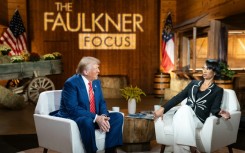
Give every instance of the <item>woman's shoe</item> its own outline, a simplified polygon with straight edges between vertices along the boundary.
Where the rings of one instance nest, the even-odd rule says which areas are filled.
[[[191,145],[190,149],[191,153],[201,153],[196,147],[192,147]]]

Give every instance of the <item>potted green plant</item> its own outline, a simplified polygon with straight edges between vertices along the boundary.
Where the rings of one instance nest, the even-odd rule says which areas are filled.
[[[216,84],[221,87],[227,89],[233,89],[233,78],[235,74],[235,71],[234,71],[230,69],[229,68],[229,64],[228,66],[226,62],[219,62],[220,74],[220,75],[215,81]]]
[[[228,80],[234,79],[233,78],[235,74],[235,71],[234,71],[230,69],[229,70],[229,65],[228,65],[224,62],[220,62],[219,64],[221,76],[221,79]]]
[[[145,92],[141,91],[143,90],[141,89],[136,86],[134,88],[131,84],[131,86],[128,86],[122,89],[120,89],[121,93],[121,94],[128,102],[128,113],[131,114],[135,114],[136,110],[136,102],[137,102],[141,101],[141,97],[139,96],[144,95],[146,96]]]

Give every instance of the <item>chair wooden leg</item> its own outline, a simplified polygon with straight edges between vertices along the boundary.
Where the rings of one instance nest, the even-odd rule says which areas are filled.
[[[233,153],[232,146],[230,145],[226,146],[228,147],[229,153]]]
[[[160,153],[164,153],[165,147],[165,145],[161,145],[161,148]]]
[[[48,153],[48,149],[46,148],[44,148],[43,153]]]

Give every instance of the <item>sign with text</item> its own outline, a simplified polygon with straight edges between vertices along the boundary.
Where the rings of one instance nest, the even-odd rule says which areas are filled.
[[[115,49],[117,50],[121,49],[123,50],[128,49],[135,50],[137,45],[136,44],[137,33],[145,32],[142,25],[144,20],[142,14],[138,13],[112,13],[112,14],[101,12],[94,12],[90,13],[84,12],[73,12],[73,3],[54,2],[56,10],[53,12],[49,11],[44,13],[44,31],[54,32],[58,29],[67,32],[74,32],[78,33],[78,43],[79,49],[93,50],[96,49],[107,49],[111,50]]]
[[[136,49],[136,41],[135,43],[136,38],[136,34],[109,34],[111,33],[105,34],[101,34],[98,33],[94,34],[79,34],[79,49]]]

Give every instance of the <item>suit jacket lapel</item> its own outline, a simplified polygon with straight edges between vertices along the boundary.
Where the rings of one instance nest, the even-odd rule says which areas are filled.
[[[192,88],[192,97],[193,101],[196,101],[196,96],[198,91],[200,87],[200,82],[197,83],[199,84],[194,85]]]
[[[201,82],[198,82],[198,84],[193,86],[193,91],[192,96],[194,99],[194,101],[199,101],[206,97],[207,96],[211,93],[213,86],[214,88],[214,82],[213,84],[209,86],[209,88],[202,92],[204,93],[202,94],[203,96],[198,98],[197,100],[196,97],[198,91],[199,91],[201,84],[202,86],[203,81],[199,81]]]
[[[83,95],[82,99],[83,97],[86,103],[87,110],[90,110],[89,97],[88,93],[87,92],[86,87],[81,75],[79,75],[78,82],[79,80],[79,84],[82,84],[78,87],[81,87],[79,89],[81,93],[81,95]],[[88,96],[85,96],[86,95]]]

